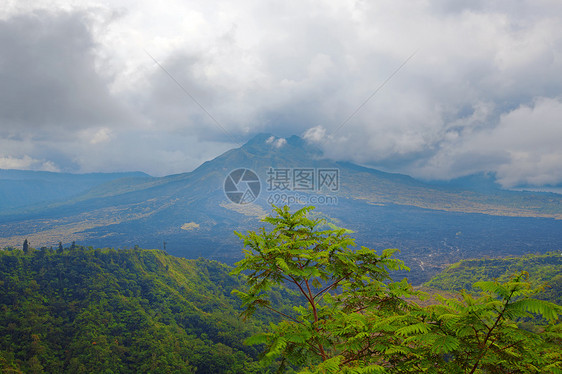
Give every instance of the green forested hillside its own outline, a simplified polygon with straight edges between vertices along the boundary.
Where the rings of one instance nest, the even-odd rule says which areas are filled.
[[[160,250],[127,249],[123,250],[86,248],[74,245],[69,248],[35,250],[25,246],[26,252],[18,249],[0,250],[0,373],[260,373],[265,369],[256,362],[263,346],[247,346],[242,343],[248,337],[272,329],[263,327],[265,322],[279,322],[273,315],[262,312],[243,322],[238,318],[243,307],[239,298],[231,294],[233,289],[248,290],[244,281],[231,275],[231,268],[218,262],[201,259],[191,260],[173,257]],[[544,293],[542,297],[560,301],[560,252],[539,256],[528,256],[520,258],[472,260],[453,265],[427,285],[450,290],[469,287],[474,282],[486,279],[502,278],[521,270],[527,270],[537,282],[547,280],[555,286]],[[295,297],[277,287],[266,291],[273,306],[286,317],[292,315]]]
[[[562,252],[549,252],[541,255],[535,255],[531,254],[519,257],[491,258],[464,260],[451,265],[424,285],[431,288],[449,291],[455,291],[463,289],[472,290],[472,284],[479,281],[497,280],[504,281],[514,274],[525,270],[529,273],[531,282],[535,284],[547,284],[546,289],[535,297],[547,300],[562,305]]]
[[[228,274],[229,268],[215,261],[182,259],[170,256],[161,251],[134,249],[128,250],[96,249],[74,246],[63,251],[48,249],[26,253],[20,250],[0,251],[0,372],[59,373],[219,373],[253,373],[254,361],[258,352],[257,348],[243,345],[243,339],[260,330],[256,325],[239,321],[239,300],[230,294],[232,289],[242,287],[237,279]]]

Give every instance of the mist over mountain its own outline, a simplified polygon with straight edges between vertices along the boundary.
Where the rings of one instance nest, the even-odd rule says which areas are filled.
[[[271,211],[271,204],[293,206],[316,205],[315,214],[343,227],[354,230],[358,244],[378,249],[393,247],[401,249],[401,256],[412,269],[410,277],[415,283],[425,280],[447,264],[463,259],[485,255],[496,256],[553,250],[562,248],[562,194],[507,191],[498,188],[492,175],[479,175],[438,184],[423,182],[402,174],[388,173],[345,162],[337,162],[323,157],[322,151],[298,137],[280,138],[270,134],[260,134],[241,147],[230,150],[190,172],[155,178],[142,174],[107,175],[99,178],[67,175],[58,179],[50,174],[49,187],[38,186],[31,177],[17,181],[29,187],[20,189],[23,195],[0,206],[0,246],[20,246],[25,238],[36,247],[57,245],[59,241],[85,243],[99,247],[141,247],[166,249],[170,254],[190,258],[204,257],[232,263],[241,257],[241,244],[232,231],[255,229],[263,224],[258,220]],[[240,169],[250,170],[260,179],[258,196],[247,195],[246,204],[236,204],[225,191],[225,181],[230,173]],[[248,193],[250,180],[246,181],[240,172],[233,187]],[[54,197],[53,186],[59,185],[66,192]],[[27,206],[20,205],[26,200],[25,194],[34,195]],[[11,182],[3,178],[1,186]]]

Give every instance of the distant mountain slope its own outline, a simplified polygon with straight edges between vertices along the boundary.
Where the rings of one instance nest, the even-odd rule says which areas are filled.
[[[536,297],[562,304],[562,252],[550,252],[542,255],[529,254],[521,257],[491,258],[464,260],[451,265],[435,276],[423,286],[448,291],[457,291],[462,289],[471,290],[472,284],[478,281],[487,281],[497,279],[502,282],[506,280],[512,275],[526,270],[529,274],[531,282],[535,284],[549,284],[544,292]]]
[[[496,180],[496,175],[493,173],[485,173],[482,172],[457,178],[447,181],[440,181],[430,182],[430,184],[447,188],[456,188],[460,190],[469,190],[486,193],[495,192],[502,189],[500,184]]]
[[[132,178],[152,178],[143,172],[73,174],[38,171],[16,170],[12,170],[0,169],[0,213],[16,208],[23,209],[36,204],[67,200],[72,197],[82,194],[93,188],[114,180]]]
[[[296,136],[281,140],[269,134],[260,134],[241,147],[228,151],[191,172],[158,178],[130,178],[113,180],[66,200],[11,214],[0,215],[0,246],[20,246],[26,237],[34,246],[53,245],[75,241],[96,246],[165,248],[174,255],[196,258],[202,256],[232,263],[241,256],[240,243],[232,231],[254,229],[261,225],[258,219],[271,211],[271,204],[284,205],[292,198],[298,198],[306,204],[316,205],[318,214],[354,231],[359,244],[379,249],[393,247],[402,249],[401,256],[412,269],[410,276],[414,283],[425,281],[446,265],[461,259],[489,255],[514,255],[535,251],[559,250],[562,246],[562,195],[554,194],[505,191],[493,188],[475,188],[490,183],[472,180],[467,190],[455,185],[431,185],[405,175],[388,173],[348,163],[325,159],[320,151]],[[261,193],[253,204],[240,205],[229,201],[223,190],[225,179],[230,172],[241,167],[251,169],[260,177]],[[287,189],[279,189],[279,180],[272,177],[277,171],[290,177],[297,171],[306,170],[317,173],[321,170],[337,170],[338,184],[335,190],[316,184],[312,191],[297,190],[291,180]],[[332,199],[330,204],[317,203],[319,197]]]
[[[501,190],[473,183],[471,178],[460,179],[450,185],[425,183],[404,175],[381,172],[373,169],[364,168],[348,163],[338,163],[347,173],[347,182],[342,190],[355,199],[363,199],[372,204],[395,204],[435,210],[469,213],[479,213],[500,216],[533,217],[544,217],[562,219],[562,195],[551,193],[537,193]],[[467,180],[467,187],[461,188],[458,183],[463,180]]]
[[[242,339],[257,331],[257,326],[239,321],[240,300],[231,294],[232,288],[244,288],[238,279],[229,275],[229,268],[217,262],[205,260],[188,260],[174,257],[157,250],[134,250],[88,249],[77,246],[62,252],[46,249],[25,255],[21,250],[0,251],[0,372],[91,373],[220,373],[251,373],[258,348],[243,345]]]

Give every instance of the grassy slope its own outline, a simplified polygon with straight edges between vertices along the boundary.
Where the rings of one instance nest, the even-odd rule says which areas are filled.
[[[548,285],[543,292],[536,297],[555,302],[562,306],[562,252],[551,252],[541,255],[528,255],[520,257],[494,258],[496,259],[485,258],[461,261],[451,265],[423,285],[427,288],[448,291],[455,291],[463,289],[472,290],[471,286],[474,282],[494,279],[505,280],[515,273],[523,271],[528,271],[532,283]]]

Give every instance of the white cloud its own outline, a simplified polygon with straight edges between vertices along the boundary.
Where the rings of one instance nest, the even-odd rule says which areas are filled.
[[[278,149],[282,147],[287,144],[287,140],[284,138],[276,138],[275,136],[271,136],[264,142],[267,144],[269,144]]]
[[[524,105],[502,116],[499,125],[490,135],[490,143],[495,143],[496,147],[505,149],[511,156],[511,162],[501,165],[497,170],[501,183],[507,186],[522,185],[533,185],[556,184],[562,182],[562,127],[561,123],[562,115],[562,97],[558,98],[538,98],[532,106]]]
[[[28,170],[47,171],[51,171],[56,172],[60,171],[53,162],[49,161],[41,160],[34,159],[27,155],[22,156],[24,157],[0,157],[0,169],[13,169]]]
[[[562,182],[562,148],[562,127],[559,122],[562,117],[562,98],[538,98],[531,104],[521,106],[500,116],[497,127],[471,127],[472,119],[467,120],[468,125],[463,128],[464,133],[449,138],[441,144],[439,151],[416,173],[439,178],[462,175],[467,172],[496,171],[500,183],[506,187],[512,187],[520,185],[533,185],[556,184]],[[475,112],[476,119],[482,115]]]
[[[0,157],[0,169],[27,169],[37,160],[33,160],[30,156],[25,156],[21,158],[9,157]]]
[[[422,178],[449,178],[479,171],[495,171],[505,185],[561,183],[562,176],[556,169],[559,153],[554,141],[559,140],[556,123],[562,88],[562,2],[550,0],[496,1],[389,1],[321,0],[255,2],[244,0],[235,3],[218,0],[197,3],[171,0],[165,2],[120,0],[109,3],[93,0],[9,1],[0,14],[0,34],[6,63],[0,67],[0,98],[1,134],[12,146],[20,140],[31,157],[77,171],[127,168],[157,174],[184,171],[261,131],[285,137],[296,133],[321,146],[328,156],[412,174]],[[417,49],[416,55],[364,105],[365,100]],[[144,51],[147,50],[168,72],[164,72]],[[21,158],[22,153],[4,151],[7,156]],[[201,157],[199,143],[210,146]],[[152,149],[149,158],[144,147]]]
[[[279,138],[273,143],[274,147],[279,149],[280,148],[287,144],[287,142],[285,138]]]
[[[91,144],[105,143],[110,141],[112,137],[112,131],[105,127],[96,131],[92,137],[90,141]]]
[[[303,133],[303,138],[313,143],[319,143],[323,141],[326,135],[326,129],[321,126],[315,126],[305,131],[304,135]]]

